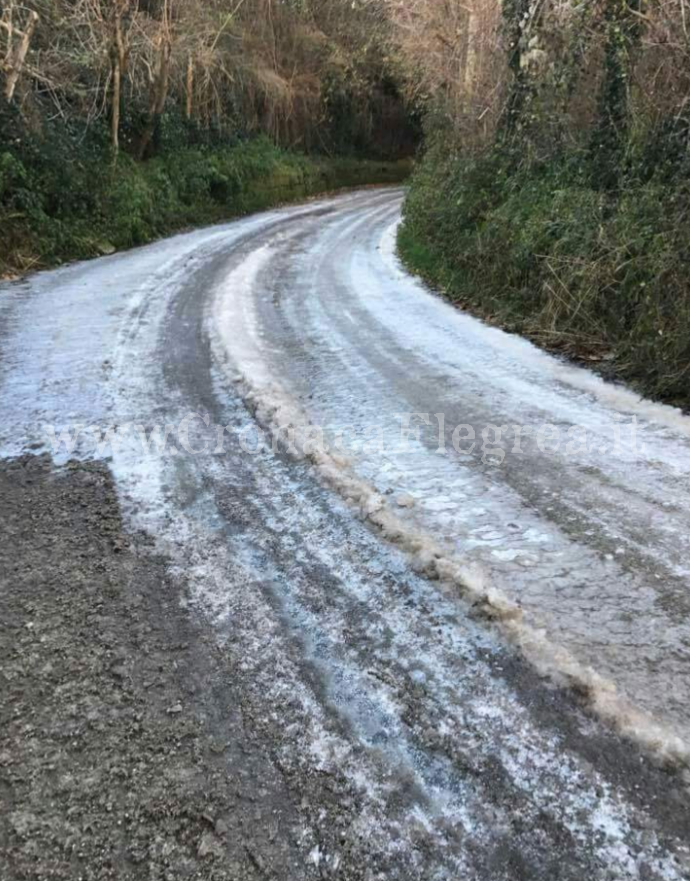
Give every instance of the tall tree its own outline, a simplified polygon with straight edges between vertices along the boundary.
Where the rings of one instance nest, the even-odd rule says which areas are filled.
[[[165,107],[170,85],[170,73],[173,44],[173,0],[163,0],[161,16],[154,43],[155,49],[155,64],[151,67],[149,100],[148,105],[148,116],[137,145],[137,154],[140,159],[145,158],[155,133],[156,127]]]
[[[127,73],[129,54],[129,26],[131,22],[130,18],[132,11],[130,0],[114,0],[112,7],[111,33],[112,33],[110,50],[111,58],[112,91],[111,102],[111,142],[115,156],[119,150],[119,140],[123,79]]]
[[[34,32],[39,21],[39,15],[33,10],[29,10],[24,17],[25,21],[20,28],[17,21],[19,16],[14,0],[9,0],[0,18],[0,28],[6,32],[6,51],[2,65],[5,75],[4,98],[10,104],[13,100],[17,85],[25,64]]]
[[[604,28],[605,40],[603,77],[599,98],[599,123],[595,131],[594,148],[597,155],[598,182],[607,188],[617,185],[622,167],[622,160],[629,130],[631,95],[631,74],[641,46],[641,40],[644,30],[646,0],[608,0],[604,6]]]

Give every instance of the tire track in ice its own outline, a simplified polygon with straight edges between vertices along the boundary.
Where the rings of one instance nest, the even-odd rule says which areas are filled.
[[[569,652],[553,644],[545,633],[522,621],[520,611],[464,560],[449,554],[430,536],[394,514],[373,486],[353,473],[347,460],[313,448],[313,426],[296,401],[272,376],[270,364],[266,361],[256,315],[254,298],[263,272],[267,270],[275,256],[272,246],[263,245],[251,254],[228,278],[217,298],[213,324],[216,357],[232,371],[239,369],[243,397],[255,411],[259,421],[277,435],[284,435],[288,426],[293,432],[292,451],[299,457],[306,457],[316,468],[322,480],[339,492],[388,538],[414,556],[413,565],[427,576],[453,582],[465,596],[482,607],[488,617],[500,620],[504,633],[520,646],[541,671],[585,694],[596,712],[615,725],[620,732],[642,744],[664,760],[686,766],[690,760],[690,750],[675,733],[617,693],[613,684],[591,668],[583,665]]]

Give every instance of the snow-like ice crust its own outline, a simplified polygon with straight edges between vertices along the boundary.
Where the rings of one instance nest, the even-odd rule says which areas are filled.
[[[667,764],[690,765],[690,748],[679,734],[619,692],[614,682],[552,639],[548,630],[533,620],[527,621],[518,602],[496,586],[485,567],[461,553],[451,551],[419,522],[397,515],[386,496],[359,473],[367,473],[366,464],[314,446],[314,421],[287,386],[276,379],[275,365],[271,365],[256,308],[257,297],[263,296],[262,274],[268,270],[281,244],[277,240],[253,250],[219,287],[209,326],[216,358],[233,379],[259,422],[277,439],[290,438],[289,450],[296,458],[308,460],[326,485],[338,492],[361,517],[378,529],[383,537],[410,554],[412,569],[426,577],[454,585],[460,594],[516,644],[543,675],[583,696],[596,714]],[[684,435],[690,434],[690,420],[672,408],[642,400],[627,389],[612,386],[588,372],[568,366],[539,351],[530,344],[462,315],[463,328],[482,344],[495,346],[499,334],[501,350],[530,370],[546,374],[550,386],[555,380],[596,397],[605,407],[632,413]],[[409,283],[394,254],[395,224],[386,226],[379,251],[394,280]],[[389,302],[370,285],[362,284],[370,310],[384,314],[387,321],[396,313],[398,323],[410,318],[404,307],[391,311]],[[563,406],[563,400],[547,388],[554,400],[554,411]],[[405,292],[408,297],[429,296],[418,289]],[[690,461],[681,454],[677,458],[685,467]],[[448,306],[446,316],[457,315]],[[519,376],[512,380],[517,384],[524,382]],[[409,325],[417,332],[419,324]]]
[[[503,646],[490,630],[471,618],[456,589],[505,628],[524,632],[518,609],[490,587],[480,566],[456,560],[414,525],[419,508],[391,510],[388,497],[356,472],[363,465],[348,457],[304,459],[338,495],[322,490],[296,467],[267,451],[251,459],[232,450],[229,459],[190,458],[181,464],[125,444],[109,457],[124,513],[131,527],[147,531],[172,562],[172,575],[217,628],[219,643],[236,658],[239,674],[255,686],[286,736],[280,765],[293,775],[321,772],[345,777],[360,795],[360,814],[349,834],[377,855],[402,855],[412,878],[476,878],[464,851],[449,848],[449,830],[460,829],[479,851],[512,823],[510,811],[487,807],[484,769],[498,760],[520,798],[522,824],[537,827],[544,809],[602,869],[626,880],[654,876],[675,881],[685,873],[649,826],[643,838],[638,809],[535,719],[485,657],[499,657]],[[190,408],[177,377],[168,377],[165,326],[175,297],[191,286],[207,262],[282,219],[286,225],[313,209],[293,209],[179,237],[124,255],[39,276],[22,285],[0,288],[0,309],[6,308],[0,379],[3,420],[0,455],[11,457],[43,442],[41,424],[175,421]],[[301,430],[309,431],[310,417],[285,384],[277,385],[257,318],[254,283],[277,253],[260,245],[224,279],[208,312],[208,322],[219,370],[213,374],[214,395],[223,406],[223,422],[242,432],[253,420],[227,378],[228,374],[265,425],[295,424],[298,456]],[[246,534],[222,531],[223,514],[207,487],[232,483],[251,487],[247,500],[265,529]],[[336,871],[340,855],[322,850],[317,827],[304,826],[298,837],[315,866]],[[417,786],[424,796],[412,808],[390,813],[399,781]],[[392,541],[389,547],[349,515],[340,495]],[[285,559],[295,558],[288,578],[262,545],[268,535]],[[328,588],[304,575],[302,565],[310,560],[334,577]],[[325,701],[304,676],[300,660],[314,665],[326,696]],[[416,720],[405,717],[406,684],[415,689]],[[193,504],[175,493],[180,474],[189,482]],[[359,202],[354,198],[328,203],[356,216]],[[410,842],[422,829],[433,847],[417,849]],[[446,756],[460,757],[470,773],[459,773]],[[407,549],[421,575],[414,574],[397,546]],[[304,659],[295,658],[290,641],[299,638]],[[342,640],[347,628],[354,628],[356,639]],[[362,621],[353,622],[353,609],[362,609]],[[94,451],[77,449],[73,455],[94,456]],[[333,724],[332,713],[349,725]]]

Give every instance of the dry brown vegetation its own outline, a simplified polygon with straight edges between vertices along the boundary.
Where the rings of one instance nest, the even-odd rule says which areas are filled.
[[[436,113],[436,122],[442,121],[459,138],[485,142],[495,128],[503,97],[506,69],[501,30],[501,4],[496,0],[388,0],[386,6],[391,26],[390,37],[405,72],[404,82],[414,98]]]
[[[133,153],[147,156],[160,116],[173,110],[202,126],[265,133],[282,146],[310,149],[344,149],[333,129],[352,135],[354,148],[392,149],[391,129],[399,135],[401,151],[413,149],[405,107],[391,75],[387,47],[388,22],[381,3],[333,0],[25,0],[4,0],[0,22],[0,54],[5,98],[39,126],[46,107],[57,118],[77,117],[91,124],[108,120],[113,148],[120,149],[129,117],[139,116],[131,132]]]
[[[555,137],[562,143],[580,143],[597,124],[608,57],[618,51],[631,123],[647,128],[673,120],[680,122],[687,118],[690,95],[690,2],[686,0],[386,0],[385,4],[391,25],[390,38],[406,75],[404,81],[411,94],[423,102],[433,127],[452,132],[462,149],[491,145],[508,114],[517,88],[527,94],[529,107],[523,107],[520,122],[523,130],[532,126],[532,142],[550,147]]]

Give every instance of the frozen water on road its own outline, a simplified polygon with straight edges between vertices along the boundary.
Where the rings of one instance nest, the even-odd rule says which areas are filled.
[[[289,230],[271,244],[273,251],[254,283],[243,290],[256,350],[248,369],[254,374],[262,357],[264,374],[278,379],[286,396],[295,399],[311,424],[323,426],[329,439],[340,438],[353,471],[391,501],[405,497],[397,512],[435,541],[482,568],[488,583],[519,602],[534,627],[545,627],[550,639],[614,683],[621,693],[687,738],[690,724],[690,419],[670,408],[653,404],[535,349],[530,343],[487,326],[447,305],[402,272],[392,252],[398,206],[382,204],[314,230]],[[520,427],[522,448],[515,454],[515,429],[506,430],[502,446],[482,442],[482,431],[491,426]],[[461,433],[458,452],[451,441],[454,427],[471,425],[475,446]],[[430,423],[408,416],[410,431],[402,437],[403,414],[426,414]],[[560,431],[561,449],[555,450],[551,432]]]
[[[175,437],[175,453],[163,456],[132,441],[99,452],[83,441],[72,454],[108,456],[130,525],[150,532],[199,611],[215,623],[219,646],[232,657],[255,723],[274,733],[273,759],[293,787],[327,779],[334,795],[328,804],[307,806],[297,837],[304,845],[304,865],[286,868],[286,877],[380,877],[406,879],[682,879],[688,877],[690,813],[681,777],[661,772],[565,696],[545,685],[449,583],[428,580],[317,478],[328,468],[338,472],[329,485],[382,498],[402,522],[468,561],[569,647],[645,702],[645,708],[683,728],[687,680],[684,549],[687,508],[681,472],[689,462],[683,418],[635,402],[617,403],[610,388],[452,310],[400,272],[390,249],[401,193],[378,191],[340,197],[178,237],[146,248],[0,287],[0,455],[46,448],[45,425],[179,425],[188,415],[193,448],[210,441],[207,455],[190,454]],[[399,412],[446,413],[447,424],[585,420],[593,434],[604,436],[613,413],[635,414],[652,453],[644,460],[626,446],[621,458],[538,456],[533,442],[498,468],[475,454],[438,453],[438,426],[425,426],[418,439],[401,445]],[[321,461],[321,470],[266,447],[251,456],[240,443],[278,413],[296,423],[323,425],[331,437],[347,426],[345,456]],[[380,426],[384,443],[363,450],[356,441],[372,425]],[[224,453],[214,454],[216,425],[227,427]]]

